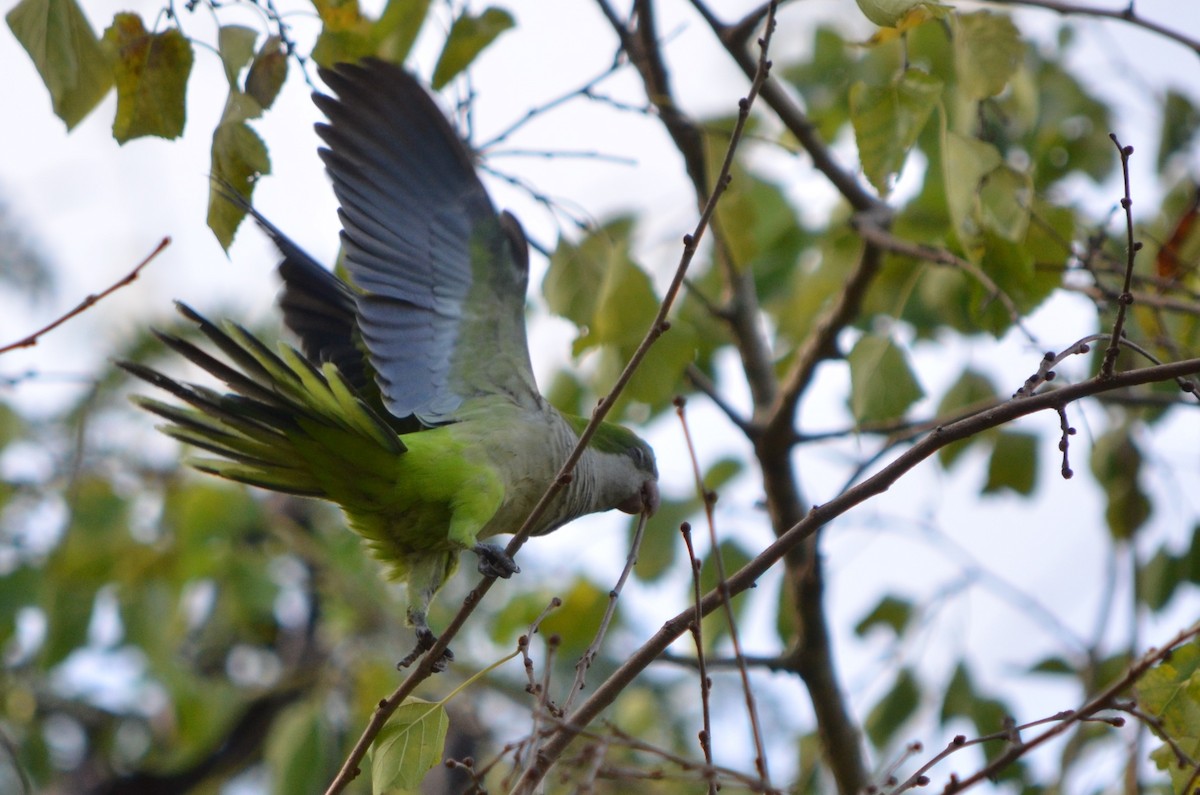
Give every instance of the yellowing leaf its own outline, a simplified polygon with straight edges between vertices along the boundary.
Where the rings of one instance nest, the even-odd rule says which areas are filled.
[[[112,85],[112,73],[99,42],[87,19],[74,0],[22,0],[6,16],[6,20],[15,37],[30,56],[51,95],[54,111],[71,129],[99,103]]]
[[[438,90],[469,66],[479,54],[501,34],[514,26],[515,21],[509,12],[495,7],[489,7],[478,17],[465,12],[454,21],[443,49],[436,64],[431,82],[433,89]]]
[[[911,27],[933,16],[942,16],[951,7],[935,2],[927,2],[923,0],[857,0],[860,9],[868,19],[878,25],[886,27]]]
[[[363,19],[357,0],[313,0],[313,4],[324,26],[324,30],[331,31],[342,31],[357,27]]]
[[[147,135],[173,139],[182,133],[186,118],[186,86],[193,60],[190,42],[176,29],[172,27],[161,33],[153,34],[146,32],[140,17],[130,12],[115,15],[112,25],[104,33],[103,44],[113,57],[118,103],[113,125],[113,136],[120,144]]]
[[[255,132],[242,121],[220,123],[214,133],[212,148],[211,173],[214,180],[214,188],[210,190],[207,222],[224,249],[228,249],[237,227],[244,215],[242,210],[227,200],[215,189],[215,185],[226,184],[249,198],[256,178],[270,172],[270,161],[265,145]]]
[[[910,406],[924,395],[909,366],[904,352],[885,336],[866,335],[859,340],[847,357],[851,378],[850,408],[858,424],[894,419],[902,416]]]
[[[375,52],[369,37],[371,22],[361,14],[357,0],[314,0],[314,5],[323,24],[322,28],[312,52],[312,58],[320,65],[328,68],[340,62],[354,62]]]
[[[275,100],[286,77],[287,69],[287,54],[283,51],[279,36],[270,36],[255,57],[246,78],[245,93],[252,98],[264,109],[269,108]]]
[[[890,190],[892,180],[902,168],[909,151],[916,141],[941,95],[942,81],[916,69],[909,69],[902,73],[888,85],[872,87],[860,82],[852,87],[850,93],[851,118],[865,175],[882,195]]]
[[[410,698],[399,707],[381,731],[372,746],[371,758],[372,790],[373,795],[415,790],[429,770],[441,762],[448,725],[448,716],[443,705]]]

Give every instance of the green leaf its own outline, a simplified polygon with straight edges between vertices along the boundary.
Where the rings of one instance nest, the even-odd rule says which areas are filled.
[[[69,131],[105,97],[113,81],[112,72],[99,41],[82,11],[74,0],[21,0],[6,16],[6,20],[15,37],[30,56],[51,96],[54,111],[65,123]]]
[[[419,33],[427,15],[431,0],[389,0],[383,12],[371,31],[377,55],[395,63],[404,63]]]
[[[729,457],[718,460],[708,468],[703,477],[703,482],[706,489],[716,492],[742,473],[745,468],[744,462],[740,459]]]
[[[998,393],[990,377],[976,371],[968,369],[964,371],[957,381],[948,389],[938,406],[937,416],[948,420],[956,417],[962,412],[979,409],[998,400]],[[947,445],[938,451],[938,458],[943,467],[949,469],[970,445],[991,438],[995,434],[976,434],[964,440]]]
[[[861,637],[867,634],[873,627],[882,626],[890,628],[898,638],[903,634],[913,614],[913,607],[911,602],[887,594],[876,605],[854,628],[855,633]]]
[[[1025,47],[1017,28],[1008,16],[982,11],[974,13],[957,15],[955,37],[955,56],[958,91],[967,101],[975,101],[994,96],[1003,91],[1021,63]]]
[[[551,256],[548,269],[542,284],[542,291],[550,311],[570,321],[580,328],[589,326],[595,313],[607,272],[623,266],[622,261],[627,260],[634,220],[629,217],[618,217],[593,230],[576,245],[562,238]]]
[[[847,357],[851,378],[850,410],[859,424],[889,420],[901,417],[913,403],[922,398],[924,393],[912,372],[905,353],[887,337],[874,335],[863,335]]]
[[[644,533],[633,575],[645,582],[658,581],[670,568],[683,551],[679,528],[682,523],[697,513],[700,507],[697,499],[681,500],[664,499],[653,521]],[[639,517],[631,517],[627,524],[627,537],[631,542]]]
[[[217,191],[216,185],[226,184],[248,198],[259,176],[270,172],[270,161],[265,145],[256,133],[242,121],[220,123],[213,135],[211,174],[215,184],[210,189],[207,222],[224,249],[229,249],[238,225],[245,214],[243,210],[226,199]]]
[[[266,109],[271,107],[283,85],[287,72],[287,55],[283,50],[279,36],[271,36],[264,43],[252,62],[245,83],[245,93],[254,99],[261,108]]]
[[[1200,525],[1193,526],[1191,544],[1188,551],[1185,556],[1187,576],[1188,580],[1193,583],[1200,583]]]
[[[551,311],[568,319],[581,328],[571,352],[577,356],[592,348],[612,345],[616,359],[614,367],[621,368],[644,336],[658,309],[658,301],[649,278],[630,256],[631,219],[618,218],[595,230],[576,246],[562,240],[552,256],[549,268],[543,282],[543,291]],[[676,372],[691,359],[693,342],[683,332],[670,341],[671,331],[661,341],[666,347],[658,356],[660,362],[669,361],[674,363],[670,369]],[[635,384],[630,389],[675,390],[675,384],[653,383],[654,366]]]
[[[410,698],[396,710],[372,745],[371,761],[372,789],[373,795],[416,790],[426,773],[441,762],[449,721],[445,708],[438,704]]]
[[[488,7],[478,17],[465,12],[454,21],[434,70],[431,83],[434,90],[439,90],[470,65],[480,53],[501,34],[516,24],[510,12],[494,7]]]
[[[271,770],[272,792],[282,795],[311,791],[314,782],[325,781],[337,766],[336,743],[329,728],[329,722],[323,709],[312,703],[304,702],[291,707],[278,717],[267,737],[264,756]]]
[[[1039,92],[1039,113],[1037,123],[1025,148],[1033,157],[1032,171],[1038,175],[1039,191],[1044,191],[1058,181],[1072,175],[1086,174],[1096,181],[1104,180],[1113,170],[1117,162],[1116,149],[1106,135],[1113,125],[1108,106],[1088,93],[1077,79],[1056,62],[1041,62],[1033,76]]]
[[[45,575],[42,569],[31,566],[20,566],[0,577],[0,646],[5,646],[15,633],[17,616],[22,609],[35,606],[38,594],[38,588]]]
[[[920,698],[920,685],[909,669],[905,668],[900,671],[895,682],[889,692],[872,709],[865,720],[864,729],[876,749],[883,749],[902,726],[916,711]]]
[[[796,260],[803,246],[805,233],[794,208],[778,185],[758,177],[751,172],[735,165],[730,183],[717,206],[716,213],[730,257],[738,269],[752,269],[760,292],[769,293],[771,281],[783,279],[795,269]],[[706,151],[715,174],[726,150],[729,137],[713,134],[706,138]]]
[[[850,92],[850,112],[864,174],[881,194],[887,194],[895,177],[901,170],[911,149],[941,97],[942,81],[917,69],[907,69],[886,85],[870,87],[861,82],[854,85]]]
[[[1135,686],[1135,697],[1140,708],[1159,720],[1154,729],[1157,736],[1171,738],[1183,753],[1194,759],[1200,755],[1200,641],[1194,641],[1173,650],[1169,657],[1147,672]],[[1184,783],[1190,780],[1192,770],[1178,764],[1174,753],[1165,745],[1151,755],[1161,769],[1169,771],[1176,792],[1180,792]]]
[[[568,592],[562,595],[563,605],[547,617],[540,627],[545,635],[556,634],[560,637],[562,653],[568,656],[577,656],[583,653],[592,641],[609,604],[609,590],[583,577],[577,577]],[[618,626],[621,622],[622,611],[619,604],[613,619],[613,626]]]
[[[993,493],[1007,489],[1026,496],[1032,493],[1036,483],[1038,470],[1037,437],[1031,434],[1011,432],[1002,432],[997,436],[989,464],[987,480],[983,489],[984,493]]]
[[[239,84],[238,76],[242,70],[250,61],[254,54],[254,45],[257,40],[257,33],[254,29],[237,25],[223,25],[218,32],[218,49],[226,75],[227,80],[230,87],[236,89]]]
[[[1152,507],[1149,498],[1141,488],[1138,479],[1143,459],[1141,453],[1131,438],[1129,427],[1117,427],[1098,438],[1093,448],[1090,461],[1092,470],[1104,492],[1107,503],[1105,515],[1111,535],[1117,539],[1130,539],[1149,517]]]
[[[944,726],[953,718],[963,718],[969,720],[980,734],[990,734],[1001,729],[1010,712],[1003,703],[985,696],[977,690],[965,665],[960,663],[956,668],[946,689],[940,714],[940,723]]]
[[[943,133],[943,170],[947,205],[953,226],[967,257],[977,262],[983,254],[981,239],[983,231],[982,211],[980,205],[980,187],[985,177],[1002,166],[1002,156],[994,145],[947,130]]]
[[[63,538],[47,562],[40,583],[40,605],[46,616],[47,630],[41,653],[44,664],[51,667],[85,642],[96,592],[130,561],[133,544],[128,532],[129,505],[107,480],[93,476],[80,479],[73,484],[70,521]]]
[[[1075,677],[1078,673],[1077,669],[1061,657],[1049,657],[1040,661],[1028,669],[1030,673],[1038,673],[1054,675],[1065,675]]]
[[[1034,197],[1032,176],[1003,164],[984,176],[979,187],[980,220],[983,226],[1005,239],[1015,243],[1021,243],[1025,238]]]
[[[1183,94],[1173,89],[1168,89],[1164,100],[1161,130],[1156,161],[1156,169],[1161,175],[1169,162],[1175,154],[1187,150],[1200,128],[1200,110]]]
[[[1185,578],[1184,561],[1171,555],[1165,547],[1159,549],[1153,557],[1143,565],[1137,573],[1137,598],[1152,611],[1160,611],[1170,600],[1178,586]]]
[[[854,55],[854,51],[839,32],[829,27],[818,27],[813,34],[812,55],[810,60],[783,68],[782,73],[804,99],[807,113],[824,140],[833,140],[849,119],[847,93],[851,84],[859,74],[862,65]],[[896,70],[889,69],[882,72],[881,81]]]
[[[149,136],[173,139],[182,134],[186,118],[186,87],[193,61],[190,42],[174,27],[152,35],[146,31],[139,15],[128,13],[115,15],[113,23],[105,32],[103,42],[113,59],[118,101],[113,127],[114,138],[121,144],[138,137]]]

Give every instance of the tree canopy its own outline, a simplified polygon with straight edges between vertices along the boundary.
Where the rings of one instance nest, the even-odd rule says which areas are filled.
[[[431,618],[459,654],[450,670],[432,676],[432,657],[396,671],[410,645],[402,596],[389,588],[332,506],[222,483],[147,449],[151,431],[125,400],[132,388],[108,357],[175,366],[148,330],[168,315],[147,296],[117,350],[101,350],[62,409],[31,412],[21,395],[46,374],[8,372],[0,399],[0,640],[4,642],[0,790],[15,792],[419,791],[872,792],[1192,792],[1200,781],[1200,460],[1200,188],[1196,185],[1200,16],[1188,9],[1152,15],[1145,0],[1108,8],[1062,1],[737,3],[578,0],[578,23],[541,43],[529,32],[539,7],[421,0],[175,2],[102,20],[81,0],[19,0],[5,19],[68,130],[108,122],[123,149],[200,140],[210,151],[207,213],[187,220],[231,251],[245,212],[219,197],[224,184],[252,198],[272,181],[273,154],[290,144],[279,100],[293,85],[318,89],[315,67],[372,56],[407,64],[445,98],[491,182],[526,202],[536,254],[529,321],[557,346],[542,389],[559,409],[637,424],[657,446],[665,502],[643,533],[614,519],[567,527],[522,549],[522,573],[502,588],[460,571]],[[617,213],[546,193],[503,149],[529,127],[582,108],[596,152],[567,140],[536,156],[563,174],[599,162],[619,174],[668,173],[676,192],[629,196]],[[108,312],[109,294],[136,295],[155,256],[139,264],[97,252],[110,288],[59,286],[65,307],[0,350],[9,355]],[[504,60],[540,46],[568,52],[586,40],[611,56],[579,85],[552,96],[527,72],[503,84]],[[0,211],[0,285],[14,297],[45,295],[56,268]],[[495,95],[525,101],[490,138],[478,136],[475,111]],[[1121,56],[1135,88],[1097,83],[1096,52]],[[606,148],[606,130],[633,118],[641,137],[618,152]],[[1138,70],[1169,53],[1179,74],[1143,81]],[[208,129],[193,120],[200,102],[217,103]],[[87,185],[89,202],[105,203],[105,186]],[[26,63],[8,81],[36,79]]]

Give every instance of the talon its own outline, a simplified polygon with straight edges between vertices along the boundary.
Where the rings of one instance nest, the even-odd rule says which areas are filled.
[[[496,545],[483,543],[477,543],[473,549],[479,558],[478,567],[479,573],[485,576],[507,579],[513,575],[520,572],[520,568],[510,556],[500,547]]]
[[[417,642],[414,650],[396,664],[397,669],[404,669],[409,667],[415,662],[436,643],[438,639],[427,626],[417,627],[416,634]],[[456,659],[453,653],[448,647],[442,654],[440,658],[433,663],[431,667],[432,672],[437,673],[445,671],[449,663]]]

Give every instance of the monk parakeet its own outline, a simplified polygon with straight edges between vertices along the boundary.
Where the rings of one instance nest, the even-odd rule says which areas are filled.
[[[209,454],[189,462],[202,471],[267,489],[330,500],[342,507],[350,528],[361,536],[392,579],[408,583],[407,617],[424,649],[435,639],[426,622],[429,602],[456,567],[460,551],[474,550],[485,575],[507,577],[519,570],[501,548],[483,543],[482,538],[517,531],[574,447],[587,420],[556,411],[537,390],[524,331],[529,249],[520,225],[510,213],[497,213],[474,168],[472,156],[428,93],[403,69],[379,60],[319,71],[336,96],[313,95],[329,122],[316,127],[326,146],[320,150],[338,200],[347,283],[322,267],[257,212],[250,211],[281,250],[283,321],[298,337],[303,353],[284,345],[274,352],[238,324],[213,324],[185,305],[179,308],[217,349],[214,354],[178,337],[157,333],[166,344],[225,383],[229,393],[175,380],[140,364],[121,362],[124,369],[181,399],[185,407],[140,397],[135,402],[169,421],[162,431]],[[626,428],[605,422],[593,437],[570,481],[532,531],[543,535],[585,514],[613,509],[652,513],[659,504],[655,458],[649,445]]]

